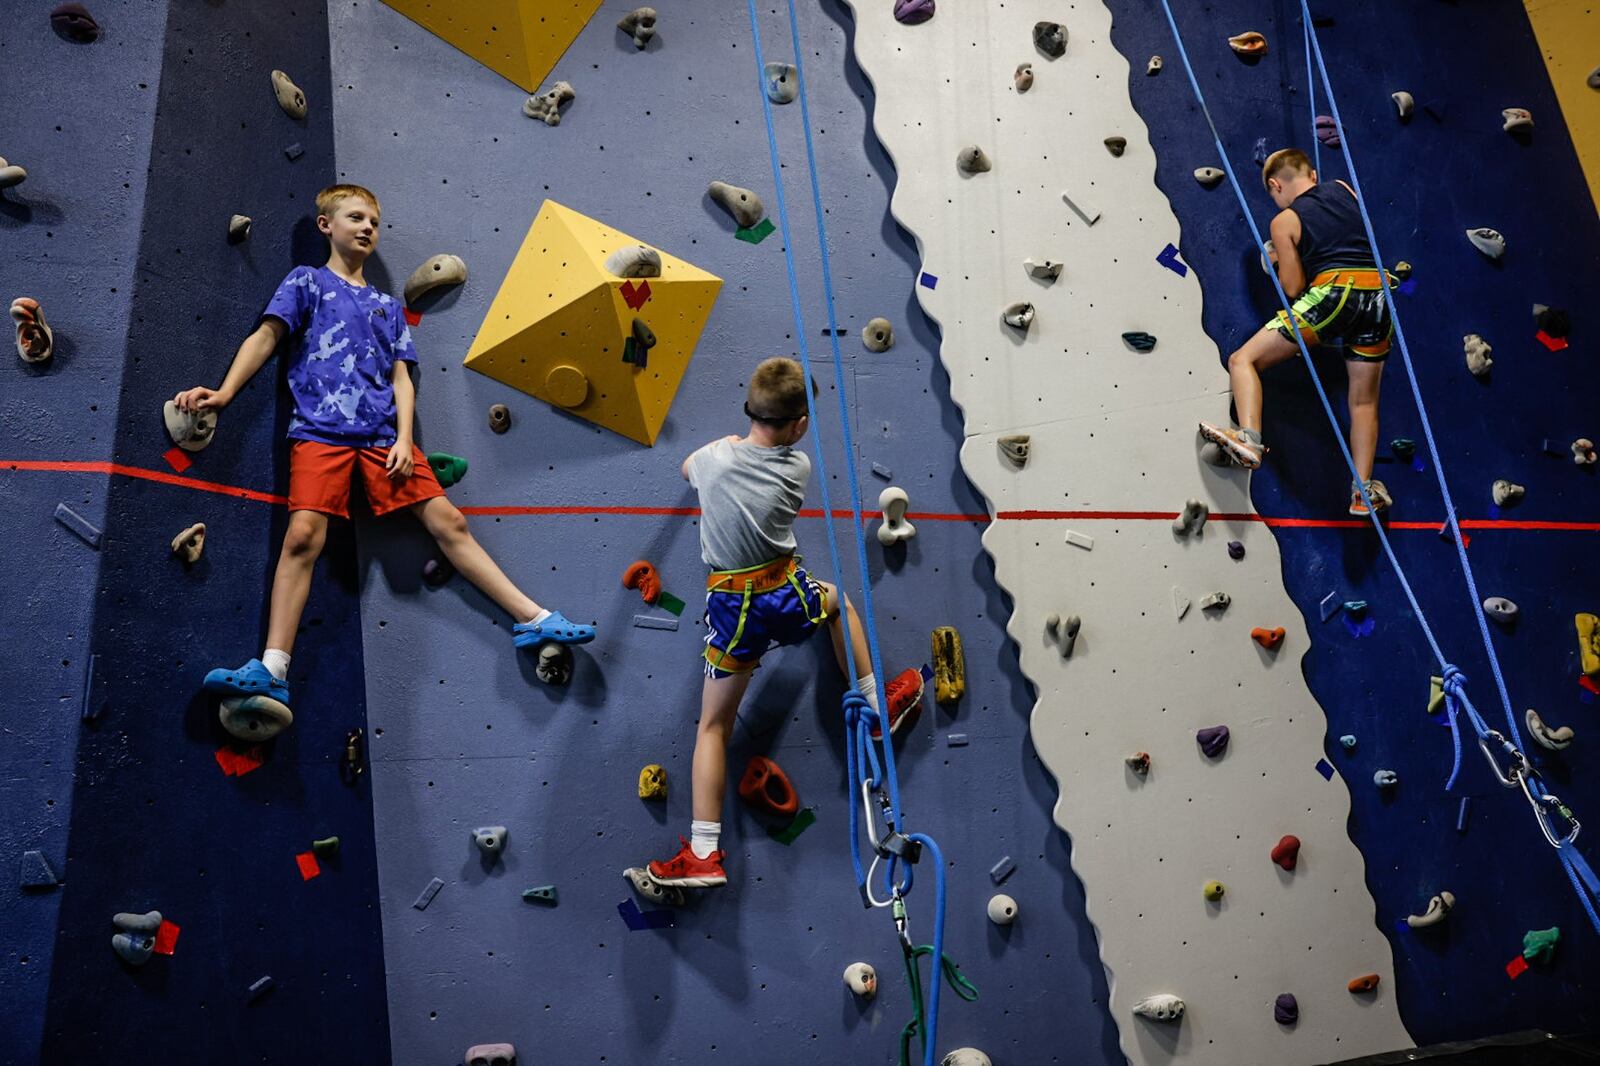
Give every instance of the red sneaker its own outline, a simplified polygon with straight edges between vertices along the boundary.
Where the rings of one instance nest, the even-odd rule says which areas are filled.
[[[924,691],[924,680],[920,671],[915,668],[908,668],[888,683],[886,690],[890,734],[896,734],[903,724],[915,716],[913,712],[919,707]],[[874,728],[870,734],[873,739],[881,739],[881,728]]]
[[[703,860],[695,856],[687,839],[680,837],[681,848],[679,852],[669,860],[649,862],[647,869],[650,879],[663,886],[690,887],[702,888],[724,886],[728,880],[720,861],[724,858],[724,851],[716,850]]]

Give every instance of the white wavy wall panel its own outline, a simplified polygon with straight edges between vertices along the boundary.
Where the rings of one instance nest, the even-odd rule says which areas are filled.
[[[1412,1045],[1395,1011],[1390,954],[1364,883],[1362,857],[1347,837],[1348,789],[1317,774],[1326,724],[1298,669],[1309,637],[1281,582],[1277,544],[1259,524],[1213,520],[1198,539],[1177,538],[1165,520],[1068,519],[994,521],[983,540],[1016,607],[1008,629],[1021,646],[1021,667],[1039,694],[1030,725],[1037,750],[1060,784],[1055,819],[1071,836],[1074,867],[1084,884],[1125,1052],[1133,1063],[1283,1064],[1323,1062]],[[936,288],[917,288],[923,307],[943,327],[942,357],[967,424],[962,466],[995,510],[1174,511],[1196,496],[1218,513],[1249,513],[1245,479],[1196,460],[1195,422],[1228,418],[1227,378],[1201,326],[1200,284],[1157,265],[1155,255],[1179,234],[1176,218],[1154,183],[1155,160],[1127,92],[1128,63],[1110,44],[1110,14],[1099,4],[942,2],[933,21],[911,28],[893,21],[891,0],[856,1],[855,55],[876,88],[875,129],[899,168],[892,213],[915,237]],[[1177,1027],[1136,1018],[1130,1010],[1141,997],[1166,991],[1185,998],[1189,1013]],[[1043,635],[1048,614],[1081,614],[1084,626],[1073,657],[1064,661]],[[1031,26],[1047,18],[1069,26],[1067,55],[1052,62],[1032,47]],[[1032,459],[1020,473],[1001,461],[994,439],[1014,431],[1032,434]],[[1213,763],[1198,752],[1194,731],[1226,723],[1234,736],[1226,755]],[[1019,299],[1034,302],[1038,318],[1024,339],[1001,323],[1001,309]],[[1287,832],[1304,841],[1298,870],[1287,873],[1268,861],[1270,848]],[[993,158],[993,171],[968,178],[956,170],[959,149],[975,142]],[[1064,261],[1062,279],[1047,286],[1025,275],[1026,256]],[[1294,1028],[1275,1024],[1272,1002],[1283,991],[1297,995],[1302,1017]],[[1251,627],[1283,625],[1289,636],[1275,656],[1250,641]],[[1137,329],[1160,338],[1151,354],[1127,351],[1119,334]],[[1345,982],[1372,971],[1382,976],[1375,996],[1351,995]],[[1151,752],[1154,769],[1141,781],[1122,762],[1135,749]],[[1223,614],[1198,610],[1200,595],[1226,590],[1233,605]],[[1013,91],[1013,70],[1031,60],[1036,84],[1026,95]],[[1061,199],[1063,191],[1103,217],[1088,227]],[[1201,884],[1214,877],[1228,886],[1220,905],[1204,901]],[[1172,604],[1175,584],[1197,602],[1180,622]],[[1101,142],[1114,133],[1129,139],[1125,156],[1113,159]],[[1067,528],[1094,536],[1092,551],[1065,543]],[[1247,558],[1235,563],[1225,549],[1232,538],[1247,545]]]

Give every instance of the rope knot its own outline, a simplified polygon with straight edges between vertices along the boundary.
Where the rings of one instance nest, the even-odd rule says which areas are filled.
[[[1452,664],[1446,664],[1443,668],[1441,676],[1441,689],[1451,697],[1459,697],[1468,680],[1467,676],[1458,668]]]
[[[870,722],[876,722],[877,713],[861,692],[854,687],[844,693],[842,700],[842,709],[847,727],[854,728],[863,715],[867,716]]]

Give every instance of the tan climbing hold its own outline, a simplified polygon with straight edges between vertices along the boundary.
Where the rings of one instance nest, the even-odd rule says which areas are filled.
[[[1216,187],[1226,176],[1222,170],[1212,167],[1202,167],[1194,170],[1193,175],[1197,182],[1206,188]]]
[[[292,119],[301,120],[307,116],[308,106],[304,94],[285,72],[276,69],[271,72],[271,82],[278,104]]]
[[[1396,109],[1398,118],[1402,120],[1408,119],[1413,114],[1415,107],[1415,101],[1413,95],[1406,91],[1398,91],[1390,95]]]
[[[249,237],[253,220],[248,216],[240,214],[235,214],[230,217],[228,228],[228,240],[233,243],[241,243]]]
[[[1246,57],[1257,57],[1264,56],[1268,51],[1268,41],[1264,35],[1256,31],[1248,31],[1228,38],[1229,47],[1237,54]]]
[[[1466,334],[1464,338],[1464,350],[1468,370],[1476,377],[1483,377],[1493,367],[1492,348],[1479,334]]]
[[[1525,487],[1505,479],[1498,479],[1492,483],[1491,491],[1492,499],[1496,506],[1503,507],[1520,501],[1525,495],[1526,491]]]
[[[409,277],[404,287],[405,305],[414,308],[418,299],[437,288],[463,284],[467,279],[467,266],[459,256],[441,253],[428,257]]]
[[[969,145],[958,153],[957,163],[959,172],[969,175],[974,175],[992,170],[992,162],[984,151],[976,145]]]
[[[1525,713],[1525,724],[1536,743],[1548,750],[1555,751],[1563,750],[1570,746],[1575,738],[1575,733],[1571,727],[1565,726],[1553,728],[1547,725],[1535,709],[1530,708]]]
[[[1450,891],[1442,891],[1432,897],[1424,913],[1420,915],[1407,915],[1406,922],[1410,928],[1425,928],[1439,924],[1447,917],[1455,902],[1455,898]]]
[[[1034,82],[1034,75],[1031,63],[1026,62],[1018,65],[1014,74],[1014,86],[1018,93],[1026,93],[1032,86]]]
[[[1158,75],[1164,67],[1164,61],[1160,55],[1152,55],[1148,61],[1146,70],[1147,76],[1151,76]]]
[[[872,999],[877,991],[877,978],[875,970],[870,964],[863,962],[855,962],[846,967],[843,976],[844,982],[853,994],[864,999]]]
[[[634,9],[626,14],[617,24],[617,28],[630,35],[636,48],[640,50],[645,49],[656,33],[657,12],[654,8],[646,6]]]
[[[557,81],[546,92],[528,96],[522,104],[523,113],[528,117],[542,121],[548,126],[559,126],[562,118],[561,108],[575,99],[576,95],[572,86],[567,81]]]
[[[217,421],[217,411],[208,408],[197,411],[185,411],[178,409],[174,401],[168,400],[163,407],[163,417],[168,434],[175,444],[186,451],[197,452],[206,448],[213,439]]]
[[[628,244],[619,248],[608,256],[604,264],[607,272],[620,277],[629,278],[660,277],[662,270],[661,254],[654,249],[640,244]]]
[[[582,404],[588,396],[589,388],[588,380],[581,370],[570,365],[561,364],[551,368],[546,375],[544,386],[546,396],[556,405],[567,408],[575,408]]]
[[[871,352],[878,353],[886,351],[894,345],[894,333],[892,325],[886,318],[878,317],[870,320],[862,330],[861,336],[864,347]]]
[[[1134,1014],[1162,1022],[1177,1022],[1183,1017],[1186,1007],[1184,1000],[1174,994],[1157,994],[1140,999],[1132,1009]]]
[[[1593,441],[1587,438],[1578,438],[1572,442],[1571,449],[1574,463],[1581,466],[1595,464],[1600,456]]]
[[[1026,434],[1016,434],[999,437],[997,441],[997,445],[1002,455],[1010,464],[1019,469],[1025,466],[1028,460],[1031,446],[1031,437]]]
[[[202,522],[192,525],[174,537],[171,543],[172,554],[180,556],[187,563],[194,563],[202,556],[206,531],[206,525]]]
[[[1503,123],[1503,131],[1511,133],[1531,131],[1535,125],[1530,111],[1522,108],[1507,108],[1502,111]]]
[[[19,165],[9,164],[4,157],[0,157],[0,190],[20,184],[27,179],[27,170]]]

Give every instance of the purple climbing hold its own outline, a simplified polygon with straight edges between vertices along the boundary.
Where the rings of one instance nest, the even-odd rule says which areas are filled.
[[[1330,115],[1320,115],[1315,118],[1315,130],[1318,141],[1326,147],[1335,148],[1341,147],[1341,141],[1336,120]]]
[[[1223,754],[1228,746],[1230,735],[1229,728],[1225,725],[1199,729],[1196,734],[1196,739],[1203,753],[1210,758],[1218,758]]]
[[[1246,550],[1242,542],[1236,540],[1228,542],[1227,550],[1230,557],[1235,560],[1239,560],[1245,558]]]
[[[935,0],[895,0],[894,15],[899,22],[910,25],[920,24],[932,18],[935,12]]]
[[[449,581],[455,572],[451,563],[447,559],[430,558],[425,563],[422,570],[422,576],[425,584],[432,588],[440,588]]]
[[[1290,993],[1284,993],[1277,996],[1274,1006],[1274,1020],[1281,1025],[1292,1025],[1296,1023],[1298,1018],[1298,1005],[1296,997]]]
[[[71,2],[58,4],[51,12],[50,19],[53,30],[62,38],[79,43],[91,43],[100,37],[100,25],[81,3]]]

